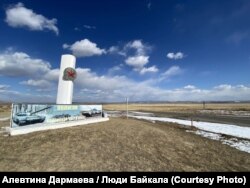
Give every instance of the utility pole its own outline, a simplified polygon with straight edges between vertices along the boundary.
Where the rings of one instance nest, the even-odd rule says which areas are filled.
[[[126,106],[127,116],[127,120],[128,118],[128,97],[126,97]]]

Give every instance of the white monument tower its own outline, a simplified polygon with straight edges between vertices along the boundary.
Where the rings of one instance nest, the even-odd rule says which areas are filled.
[[[59,104],[72,104],[73,90],[73,82],[76,77],[76,73],[75,68],[76,59],[75,56],[66,54],[68,55],[62,55],[61,57],[61,61],[59,79],[58,86],[57,99],[56,103]]]

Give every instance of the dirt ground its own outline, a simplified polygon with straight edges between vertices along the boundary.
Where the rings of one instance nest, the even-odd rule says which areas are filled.
[[[178,125],[167,123],[153,123],[140,120],[117,118],[111,118],[110,121],[101,123],[48,131],[10,137],[5,137],[0,135],[0,171],[250,171],[250,154],[243,152],[222,144],[218,141],[210,140],[191,133],[187,133],[185,129]]]
[[[2,118],[9,117],[11,113],[11,104],[7,104],[3,105],[0,104],[0,118]]]

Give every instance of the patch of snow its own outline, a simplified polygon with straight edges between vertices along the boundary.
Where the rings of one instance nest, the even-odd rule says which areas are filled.
[[[203,131],[198,130],[196,131],[185,131],[188,132],[192,132],[203,137],[204,137],[214,140],[218,140],[222,139],[222,136],[220,134],[214,133]]]
[[[151,116],[155,114],[147,112],[142,112],[132,111],[131,113],[131,111],[128,113],[139,115]]]
[[[104,111],[107,113],[108,117],[119,117],[124,116],[124,112],[120,111]]]
[[[202,130],[214,133],[218,133],[241,138],[250,139],[250,127],[244,127],[233,125],[227,124],[215,123],[205,122],[193,121],[193,126],[201,130]],[[131,117],[139,119],[143,119],[151,121],[155,121],[168,122],[175,123],[188,126],[191,126],[191,121],[189,120],[183,120],[171,118],[158,117],[138,116],[129,116]]]
[[[216,133],[212,133],[204,131],[199,130],[195,131],[192,131],[188,130],[185,132],[190,132],[201,136],[207,138],[214,140],[220,141],[224,144],[228,145],[241,151],[243,151],[249,153],[250,153],[250,141],[244,140],[239,140],[236,138],[229,138],[231,139],[226,138],[221,135]]]
[[[250,142],[245,140],[240,141],[236,141],[232,139],[227,139],[229,140],[225,140],[224,139],[223,144],[226,144],[239,150],[244,151],[248,153],[250,153]]]
[[[112,111],[107,111],[107,110],[104,112],[111,113],[120,113],[122,111],[114,111],[116,110]]]
[[[125,111],[105,111],[108,115],[110,117],[117,117],[126,116],[127,114],[127,112]],[[128,112],[129,116],[148,116],[146,117],[150,116],[154,116],[154,113],[144,112],[132,111],[130,111]]]
[[[243,138],[250,139],[250,127],[243,127],[234,125],[226,124],[215,123],[201,122],[194,122],[194,126],[198,128],[199,129],[216,133],[219,133],[232,136]]]

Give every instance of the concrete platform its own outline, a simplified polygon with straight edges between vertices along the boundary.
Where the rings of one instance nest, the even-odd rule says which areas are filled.
[[[110,119],[106,117],[104,118],[91,118],[84,120],[74,121],[55,123],[47,124],[40,124],[30,125],[19,127],[11,128],[10,127],[8,131],[11,136],[18,135],[26,134],[28,133],[40,131],[55,129],[70,127],[75,126],[84,125],[101,122],[107,121]]]

